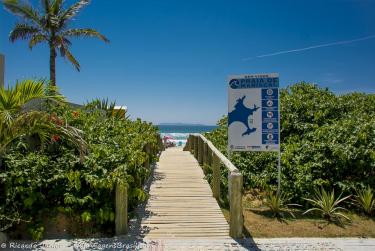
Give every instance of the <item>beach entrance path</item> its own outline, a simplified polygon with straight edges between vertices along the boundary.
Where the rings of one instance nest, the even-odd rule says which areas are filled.
[[[202,170],[197,161],[190,152],[181,150],[183,148],[168,148],[161,154],[160,159],[156,166],[152,183],[150,187],[149,196],[141,222],[141,228],[145,239],[202,238],[210,238],[231,239],[229,236],[229,226],[224,217],[217,203],[216,199],[212,197],[212,192]]]

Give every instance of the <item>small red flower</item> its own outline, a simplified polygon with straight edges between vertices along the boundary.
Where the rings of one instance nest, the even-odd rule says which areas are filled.
[[[59,135],[53,135],[51,139],[52,142],[57,142],[61,139]]]

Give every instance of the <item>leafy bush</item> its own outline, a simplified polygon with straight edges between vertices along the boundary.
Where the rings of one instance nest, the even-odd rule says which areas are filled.
[[[281,182],[283,192],[296,203],[303,203],[302,197],[309,197],[314,194],[314,189],[321,186],[330,187],[349,193],[353,193],[356,187],[369,186],[375,190],[375,94],[352,93],[343,95],[336,95],[327,89],[320,88],[316,85],[305,83],[298,83],[280,91],[281,115],[281,147],[282,151],[281,164],[282,171]],[[231,160],[244,175],[244,186],[248,189],[259,188],[264,190],[268,185],[277,186],[277,153],[235,152],[231,155]],[[219,128],[205,135],[222,153],[226,155],[227,143],[227,117],[225,116],[218,123]],[[222,180],[226,180],[225,175]]]
[[[62,135],[55,133],[49,135],[49,140],[43,147],[32,150],[27,146],[28,142],[21,137],[10,145],[7,154],[2,157],[3,165],[0,170],[0,211],[1,225],[14,226],[7,231],[12,231],[17,228],[18,223],[28,224],[28,231],[33,238],[40,239],[45,228],[42,224],[46,214],[62,212],[70,217],[84,229],[89,224],[97,231],[104,233],[112,234],[114,229],[115,208],[114,203],[115,187],[117,183],[122,183],[128,186],[129,200],[129,210],[134,209],[138,203],[147,197],[142,187],[151,172],[144,164],[147,158],[152,162],[157,160],[156,152],[150,153],[145,152],[146,144],[157,149],[159,136],[157,128],[150,124],[139,120],[132,121],[118,116],[111,116],[107,113],[89,106],[74,110],[70,106],[62,104],[49,104],[47,111],[50,119],[60,124],[68,125],[82,131],[84,139],[87,145],[87,150],[84,154]]]

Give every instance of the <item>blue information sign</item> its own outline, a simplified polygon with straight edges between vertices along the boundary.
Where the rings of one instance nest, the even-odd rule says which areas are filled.
[[[279,151],[280,137],[279,132],[280,124],[279,101],[279,79],[278,74],[273,73],[271,74],[265,74],[245,75],[233,76],[229,77],[228,92],[228,146],[230,151]]]

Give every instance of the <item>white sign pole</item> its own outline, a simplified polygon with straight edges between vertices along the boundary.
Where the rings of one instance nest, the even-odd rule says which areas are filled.
[[[229,128],[228,130],[228,136],[227,140],[228,138],[227,147],[227,156],[229,161],[230,161],[231,155],[231,148],[229,146]],[[227,101],[228,107],[228,112],[230,109],[230,102],[231,98],[230,93],[230,86],[228,85],[227,89],[228,89],[227,93],[228,97],[227,96],[228,103]],[[227,119],[229,123],[229,115],[227,118]]]

